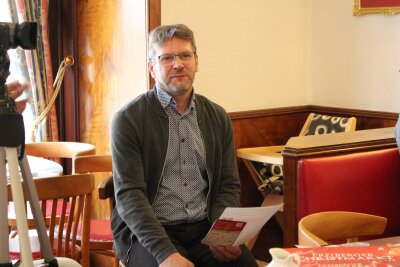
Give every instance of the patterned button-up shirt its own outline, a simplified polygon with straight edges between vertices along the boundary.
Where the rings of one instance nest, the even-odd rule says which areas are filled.
[[[208,185],[205,159],[205,148],[199,126],[198,128],[194,92],[189,106],[186,111],[181,115],[177,110],[176,103],[172,97],[163,90],[156,88],[159,101],[164,108],[169,118],[169,141],[166,159],[157,196],[153,204],[153,208],[158,219],[164,224],[174,224],[199,221],[206,217],[206,200]]]

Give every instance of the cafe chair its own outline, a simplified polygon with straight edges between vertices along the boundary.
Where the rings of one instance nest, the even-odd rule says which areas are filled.
[[[237,149],[237,156],[243,159],[243,163],[249,171],[250,176],[257,186],[264,198],[261,206],[264,207],[283,203],[283,188],[284,184],[283,161],[283,157],[281,153],[284,148],[284,144],[277,146],[243,148]],[[355,117],[340,117],[314,113],[310,113],[307,118],[298,136],[303,136],[355,131],[357,122]],[[283,230],[283,209],[276,213],[274,217]],[[253,239],[248,242],[250,250],[258,238],[258,233]]]
[[[64,257],[73,259],[78,262],[84,267],[89,267],[89,238],[90,228],[92,192],[94,189],[94,175],[90,174],[78,174],[74,175],[58,176],[34,179],[34,181],[43,214],[50,214],[44,219],[50,219],[47,230],[51,246],[56,257]],[[31,242],[33,257],[37,259],[41,258],[38,236],[35,230],[30,230],[29,238]],[[10,259],[20,259],[19,244],[19,239],[17,235],[15,238],[10,238]],[[10,185],[8,185],[8,201],[12,201],[12,197]],[[78,228],[82,229],[80,233],[80,242],[77,242]],[[59,205],[60,201],[63,205]]]
[[[67,159],[71,162],[72,166],[72,171],[73,173],[74,166],[71,158],[82,155],[95,155],[95,146],[91,144],[86,143],[74,142],[69,142],[55,141],[53,142],[43,142],[25,143],[25,151],[26,155],[44,158],[59,159]],[[9,211],[8,215],[9,221],[9,228],[14,229],[16,225],[15,215],[13,209],[12,210],[13,204],[12,202]],[[32,227],[34,223],[32,219],[28,219],[28,227]],[[12,230],[10,236],[18,234]],[[27,218],[31,217],[29,213]],[[65,173],[66,174],[72,174],[70,173]]]
[[[109,218],[105,219],[91,219],[91,227],[89,243],[90,251],[92,253],[101,254],[107,256],[113,257],[114,261],[114,266],[117,267],[119,261],[113,250],[113,245],[114,241],[111,229],[111,214],[113,206],[113,185],[110,190],[112,191],[104,191],[103,186],[103,182],[111,176],[112,168],[112,159],[111,155],[90,155],[86,156],[79,156],[74,158],[73,161],[74,168],[75,173],[104,173],[107,175],[105,180],[100,181],[98,194],[100,199],[105,200],[109,199]],[[107,188],[109,188],[110,184]],[[112,178],[111,183],[112,185]]]
[[[343,211],[329,211],[311,214],[302,218],[298,224],[298,242],[299,246],[317,247],[330,245],[336,243],[343,243],[343,239],[348,243],[359,241],[359,237],[365,237],[377,235],[381,235],[384,231],[387,223],[387,218],[363,213]]]

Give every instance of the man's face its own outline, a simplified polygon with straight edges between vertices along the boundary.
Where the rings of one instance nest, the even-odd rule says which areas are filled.
[[[154,51],[154,61],[148,64],[150,72],[155,81],[157,87],[167,92],[173,96],[181,96],[186,93],[191,92],[194,80],[195,74],[198,70],[198,59],[197,55],[193,53],[193,49],[191,45],[188,41],[174,37],[166,42],[161,47],[157,47]],[[166,55],[172,55],[172,62],[160,61],[160,56],[162,57]],[[192,57],[188,59],[181,58],[173,55],[182,55],[186,54]]]

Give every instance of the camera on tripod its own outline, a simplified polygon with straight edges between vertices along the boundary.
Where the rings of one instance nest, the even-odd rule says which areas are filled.
[[[0,49],[3,49],[7,50],[11,48],[15,48],[19,46],[24,49],[32,49],[36,48],[37,32],[37,22],[24,22],[20,24],[8,23],[0,22]]]
[[[7,50],[12,48],[16,48],[19,46],[24,49],[31,50],[36,48],[37,38],[37,22],[24,22],[20,24],[0,22],[0,124],[2,129],[0,132],[0,146],[11,147],[16,147],[24,143],[25,136],[24,129],[24,125],[22,115],[17,112],[16,109],[15,101],[8,96],[7,87],[5,84],[10,72],[9,73],[10,62]]]

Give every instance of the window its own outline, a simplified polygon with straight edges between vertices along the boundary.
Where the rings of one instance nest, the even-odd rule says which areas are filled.
[[[18,80],[23,83],[29,82],[29,76],[25,56],[25,51],[21,48],[17,48],[15,49],[9,49],[8,53],[10,60],[10,74],[7,79],[7,83],[13,81]],[[22,114],[24,119],[25,129],[25,140],[28,141],[30,140],[33,127],[36,118],[33,103],[30,103]],[[13,16],[9,5],[9,1],[0,0],[0,21],[3,22],[10,23],[14,20],[12,18]],[[22,94],[21,98],[28,98],[32,99],[32,91],[30,90]]]

